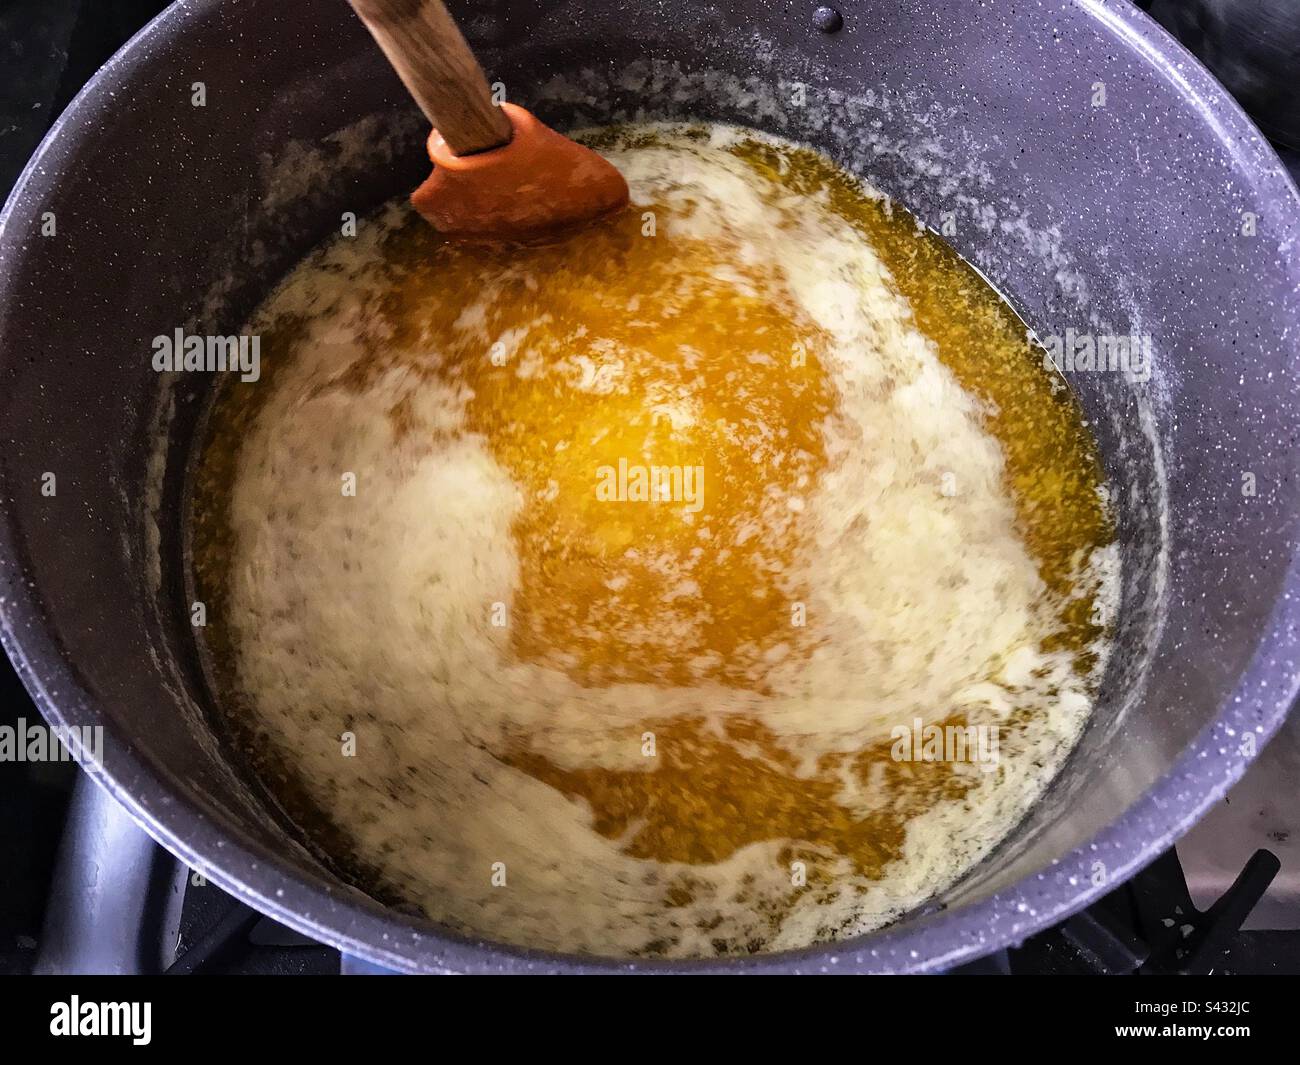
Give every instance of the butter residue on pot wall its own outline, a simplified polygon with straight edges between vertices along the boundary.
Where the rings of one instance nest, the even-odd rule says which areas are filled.
[[[1077,454],[998,439],[992,405],[943,358],[853,210],[884,212],[793,145],[726,127],[649,127],[608,135],[600,145],[632,185],[633,212],[564,246],[500,253],[443,248],[398,204],[307,260],[272,296],[247,329],[265,337],[265,373],[254,400],[219,414],[206,458],[195,546],[227,708],[266,778],[316,841],[374,893],[469,933],[548,950],[683,957],[790,948],[875,929],[949,886],[1011,830],[1056,771],[1087,720],[1117,596],[1118,570],[1084,433]],[[635,458],[705,469],[706,496],[699,510],[598,500],[597,468]],[[999,730],[998,765],[896,761],[890,735],[916,722],[969,724]],[[1029,453],[1058,456],[1041,477],[1062,484],[1054,517],[1018,488]]]

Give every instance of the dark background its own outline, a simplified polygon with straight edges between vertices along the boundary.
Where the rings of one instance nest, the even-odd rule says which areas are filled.
[[[94,72],[137,30],[168,5],[164,0],[0,0],[0,196],[6,196],[47,130]],[[1295,176],[1300,167],[1300,0],[1137,0],[1207,64],[1272,138]],[[31,971],[49,892],[52,870],[77,769],[70,763],[0,765],[0,974]],[[1300,771],[1300,723],[1293,717],[1289,740],[1277,740],[1230,796],[1238,798],[1235,811],[1226,800],[1178,846],[1193,897],[1219,898],[1254,846],[1269,846],[1283,854],[1296,844],[1286,827],[1297,821],[1296,772]],[[0,726],[39,717],[7,659],[0,654]],[[1267,928],[1291,927],[1300,887],[1292,870],[1274,883],[1273,910],[1256,914]],[[1116,895],[1115,906],[1140,906],[1142,893],[1168,873],[1183,894],[1182,874],[1162,860]],[[1027,945],[1022,954],[1064,952],[1060,928]],[[1279,948],[1275,937],[1246,944],[1250,952]],[[1087,926],[1066,931],[1065,942],[1089,938]],[[1287,940],[1279,950],[1288,959],[1298,952]],[[1278,795],[1277,781],[1287,782],[1289,794]]]

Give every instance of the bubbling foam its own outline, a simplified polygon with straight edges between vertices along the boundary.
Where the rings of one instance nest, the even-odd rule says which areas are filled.
[[[509,249],[444,246],[400,203],[308,259],[273,294],[248,328],[263,335],[264,383],[218,404],[200,478],[195,538],[198,579],[218,621],[208,631],[224,702],[262,772],[317,844],[375,893],[463,931],[532,947],[609,955],[701,956],[795,947],[878,928],[950,885],[1009,832],[1055,773],[1088,717],[1119,581],[1093,453],[1074,408],[1060,401],[1017,422],[1019,408],[980,392],[930,333],[873,235],[895,221],[884,204],[808,150],[732,127],[652,126],[593,135],[632,187],[632,210],[552,246]],[[970,328],[1007,351],[1006,386],[1054,396],[1039,360],[988,324],[995,293],[951,294]],[[935,725],[991,731],[997,763],[920,756],[911,736]],[[1044,454],[1055,458],[1056,518],[1017,487]],[[663,471],[661,498],[634,498],[636,469]]]

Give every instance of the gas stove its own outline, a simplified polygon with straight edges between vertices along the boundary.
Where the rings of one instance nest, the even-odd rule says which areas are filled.
[[[157,845],[69,762],[0,763],[0,973],[249,973],[320,974],[370,971],[370,967],[265,918],[195,874]],[[1300,713],[1293,712],[1288,723],[1236,787],[1173,849],[1092,907],[1015,947],[960,968],[965,973],[1300,973],[1300,738]],[[9,77],[0,85],[0,189],[7,191],[50,124],[89,76],[143,23],[167,5],[156,0],[0,0],[0,35],[6,42]],[[1222,26],[1162,12],[1159,0],[1151,11],[1178,32],[1194,32],[1187,43],[1212,66],[1233,38]],[[0,657],[0,725],[17,726],[40,717],[7,661]],[[1277,144],[1293,176],[1300,177],[1299,145]],[[1276,109],[1276,96],[1259,95],[1256,84],[1242,104]],[[1270,110],[1260,120],[1274,136],[1290,137]]]

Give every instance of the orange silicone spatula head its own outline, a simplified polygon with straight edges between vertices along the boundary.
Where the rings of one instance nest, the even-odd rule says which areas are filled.
[[[628,203],[628,188],[621,174],[599,155],[550,129],[521,107],[494,103],[484,74],[441,0],[349,0],[435,128],[427,144],[435,168],[429,179],[412,195],[412,203],[441,232],[458,239],[532,239],[547,236],[621,208]]]
[[[429,138],[428,150],[435,167],[430,177],[412,194],[412,203],[427,220],[447,236],[474,239],[529,239],[572,227],[625,206],[629,199],[628,185],[618,170],[600,155],[549,128],[524,108],[504,102],[501,106],[511,124],[514,136],[504,146],[472,155],[455,155],[437,129]]]

